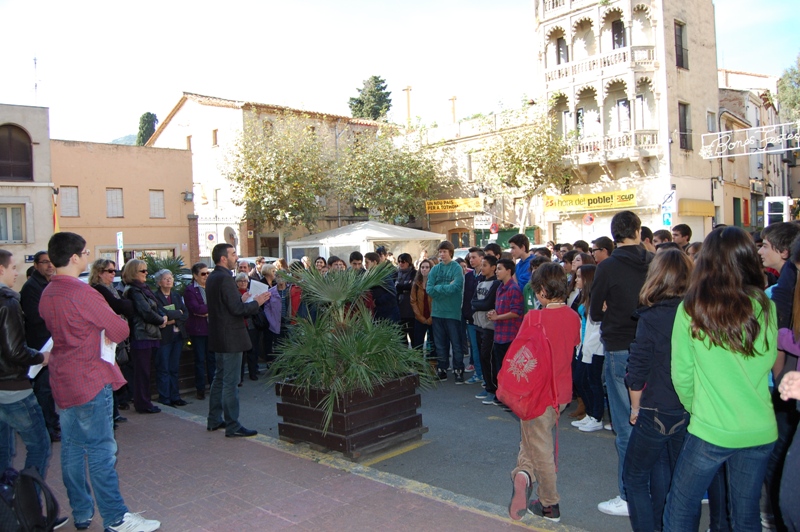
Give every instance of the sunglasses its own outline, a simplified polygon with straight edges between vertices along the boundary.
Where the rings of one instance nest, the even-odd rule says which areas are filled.
[[[147,269],[142,269],[144,270],[138,270],[138,273],[147,273]]]
[[[209,275],[209,272],[203,272],[199,273],[200,276],[205,277]]]
[[[102,271],[106,273],[112,273],[112,274],[116,273],[116,270],[112,269],[106,269]]]

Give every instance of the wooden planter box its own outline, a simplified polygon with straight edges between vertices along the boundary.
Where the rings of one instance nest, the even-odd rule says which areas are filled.
[[[292,442],[302,441],[326,449],[341,452],[345,457],[356,461],[374,453],[410,440],[419,439],[428,429],[422,426],[422,416],[415,411],[421,404],[421,397],[415,392],[419,382],[418,376],[408,376],[391,381],[374,389],[371,395],[363,391],[354,392],[346,396],[335,405],[334,412],[328,431],[323,434],[323,412],[316,406],[327,396],[326,392],[313,390],[307,396],[302,389],[287,383],[276,383],[276,393],[283,401],[277,404],[277,412],[284,420],[278,425],[280,439]]]

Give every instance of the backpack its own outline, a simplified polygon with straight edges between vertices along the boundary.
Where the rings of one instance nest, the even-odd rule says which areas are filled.
[[[59,514],[59,505],[53,493],[41,477],[35,468],[31,467],[19,472],[12,468],[7,468],[0,478],[0,530],[10,532],[43,532],[52,531]],[[42,507],[37,490],[37,485],[45,501],[46,515],[42,515]]]
[[[518,334],[509,347],[498,376],[497,398],[522,420],[530,420],[541,416],[550,405],[558,412],[557,391],[551,345],[541,322],[541,311],[531,311],[526,314]]]

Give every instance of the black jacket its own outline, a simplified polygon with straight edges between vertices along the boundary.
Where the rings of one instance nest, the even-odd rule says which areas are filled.
[[[250,350],[252,346],[244,318],[259,311],[259,304],[254,301],[243,303],[240,294],[230,270],[218,264],[208,277],[206,288],[206,295],[208,311],[209,333],[209,351],[217,353],[239,353]]]
[[[22,310],[19,302],[20,296],[8,287],[2,286],[0,290],[0,390],[8,391],[30,389],[31,385],[27,374],[31,365],[43,363],[44,358],[42,354],[28,347],[25,340],[25,328]]]
[[[636,334],[636,323],[632,315],[638,307],[639,293],[644,283],[653,254],[638,245],[616,247],[611,255],[597,266],[594,281],[592,285],[589,314],[594,322],[601,323],[601,339],[607,351],[619,351],[628,350]],[[603,303],[607,304],[607,311],[603,311]]]
[[[164,345],[170,343],[176,339],[174,335],[179,334],[181,338],[186,338],[185,323],[188,317],[188,310],[184,304],[182,296],[176,291],[172,290],[170,294],[171,303],[168,303],[166,298],[160,290],[156,290],[154,293],[159,305],[159,312],[167,316],[169,320],[175,320],[175,324],[170,324],[161,329],[161,344]],[[167,310],[163,308],[170,304],[175,306],[175,310]],[[177,334],[174,330],[175,326],[180,330]]]
[[[20,291],[22,309],[25,317],[25,332],[27,344],[37,349],[42,347],[51,336],[44,321],[41,317],[39,311],[39,302],[44,289],[48,283],[44,276],[35,269],[31,276],[25,283]]]
[[[130,320],[135,312],[133,302],[129,300],[115,297],[106,286],[100,284],[92,285],[104,298],[115,313]],[[115,290],[117,289],[113,288],[111,289]]]
[[[161,331],[160,327],[163,322],[163,316],[158,310],[157,302],[146,295],[144,291],[150,288],[143,288],[134,284],[126,286],[122,296],[133,302],[134,308],[134,313],[129,321],[129,325],[131,333],[130,337],[131,341],[138,340],[161,340]],[[148,323],[151,327],[146,327]]]
[[[464,284],[462,304],[462,318],[472,325],[473,321],[473,315],[474,311],[472,307],[472,301],[475,296],[475,292],[479,281],[480,275],[478,272],[468,270],[464,277]]]
[[[661,411],[683,412],[684,408],[675,391],[671,378],[671,336],[677,310],[682,298],[674,298],[656,303],[650,307],[642,307],[635,313],[639,318],[636,330],[636,336],[630,347],[630,353],[625,381],[627,386],[634,391],[644,390],[640,404],[644,408],[656,408]]]
[[[400,318],[413,320],[415,317],[410,301],[413,282],[416,275],[416,270],[411,266],[405,270],[399,269],[395,286],[397,294],[397,298],[400,311]]]

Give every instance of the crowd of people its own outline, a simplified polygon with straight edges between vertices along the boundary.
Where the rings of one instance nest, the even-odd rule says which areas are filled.
[[[238,388],[246,376],[257,381],[280,339],[288,334],[295,320],[315,316],[291,276],[312,268],[324,276],[349,269],[364,271],[389,260],[397,267],[367,298],[375,319],[398,322],[405,343],[429,356],[439,380],[482,385],[475,396],[484,404],[508,409],[498,397],[498,383],[509,349],[529,320],[542,327],[549,343],[559,405],[530,420],[522,420],[519,459],[513,471],[509,516],[518,521],[528,512],[556,522],[561,518],[552,430],[569,403],[577,400],[571,424],[582,432],[613,429],[618,459],[618,495],[597,505],[606,514],[629,517],[633,530],[697,530],[702,500],[708,499],[712,530],[747,529],[800,530],[800,513],[788,494],[798,493],[800,438],[792,439],[798,423],[800,332],[800,223],[777,223],[753,235],[735,227],[717,227],[701,242],[691,242],[691,230],[686,224],[652,232],[629,210],[613,216],[610,237],[532,248],[526,234],[513,235],[506,252],[496,243],[470,248],[465,259],[456,259],[453,243],[441,242],[434,257],[401,253],[395,258],[383,245],[370,253],[295,261],[240,260],[233,245],[219,244],[212,251],[211,264],[192,264],[191,282],[182,292],[175,289],[174,274],[166,269],[151,274],[157,288],[150,289],[146,262],[132,258],[121,269],[122,287],[113,284],[118,265],[104,258],[91,262],[82,237],[72,233],[56,233],[45,251],[35,254],[32,273],[19,294],[13,291],[18,263],[10,252],[0,249],[0,325],[5,333],[0,353],[0,467],[11,465],[16,432],[27,447],[26,464],[46,475],[51,442],[61,441],[62,472],[76,529],[89,528],[96,501],[107,530],[156,530],[161,524],[127,511],[116,477],[114,430],[131,402],[138,414],[160,413],[150,394],[151,365],[154,360],[159,404],[185,406],[178,387],[178,363],[187,338],[194,352],[196,400],[209,399],[207,431],[224,429],[226,437],[249,437],[257,433],[239,424]],[[115,344],[113,360],[101,358],[101,343]],[[90,265],[88,285],[77,279]],[[32,380],[28,369],[39,364],[42,368]],[[20,424],[20,411],[34,423]]]

